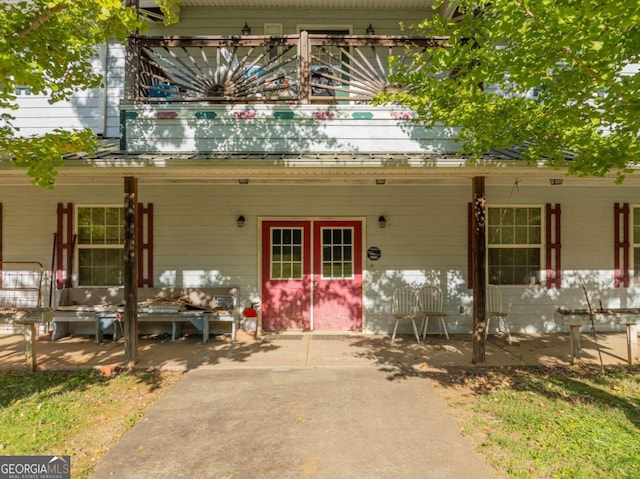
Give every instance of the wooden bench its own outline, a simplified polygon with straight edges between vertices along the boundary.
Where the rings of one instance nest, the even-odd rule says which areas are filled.
[[[232,341],[236,339],[236,334],[239,323],[239,288],[224,287],[168,288],[138,288],[138,322],[147,324],[158,323],[171,323],[171,340],[177,340],[182,334],[184,324],[191,324],[201,333],[203,343],[207,343],[211,332],[228,332],[229,327],[212,331],[210,323],[229,324]],[[69,334],[71,323],[85,323],[89,326],[84,331],[94,335],[98,343],[102,342],[105,332],[111,329],[114,339],[119,338],[123,333],[121,318],[123,311],[123,288],[96,287],[92,288],[65,288],[61,294],[59,304],[53,314],[53,323],[52,341]]]

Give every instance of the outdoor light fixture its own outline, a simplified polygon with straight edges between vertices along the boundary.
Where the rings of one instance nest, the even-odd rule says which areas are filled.
[[[559,178],[551,178],[549,181],[551,186],[552,184],[553,186],[557,185],[562,185],[563,183],[563,179]]]
[[[239,215],[236,221],[237,227],[242,228],[244,225],[245,221],[245,217],[241,215]]]
[[[386,228],[387,224],[387,221],[385,217],[381,215],[378,219],[378,223],[380,228]]]
[[[246,185],[249,184],[249,180],[247,179],[238,179],[238,183],[242,185]]]
[[[366,30],[367,35],[374,35],[375,33],[374,27],[373,29],[371,22]]]
[[[242,29],[241,30],[242,35],[250,35],[251,33],[251,29],[248,25],[246,21]]]
[[[384,185],[386,183],[386,179],[377,179],[375,180],[376,184],[377,185]]]

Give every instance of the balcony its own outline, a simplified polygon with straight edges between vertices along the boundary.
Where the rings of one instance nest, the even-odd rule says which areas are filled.
[[[378,93],[401,88],[388,80],[396,64],[411,66],[416,54],[444,46],[444,39],[379,36],[350,36],[314,35],[303,32],[299,35],[223,37],[159,37],[137,36],[132,38],[126,77],[125,101],[121,105],[121,149],[130,152],[236,152],[277,154],[295,152],[317,153],[336,152],[367,153],[457,151],[454,131],[441,127],[426,129],[414,121],[415,113],[400,105],[373,105],[372,101]]]
[[[390,83],[391,66],[398,62],[410,66],[416,52],[423,52],[443,45],[444,39],[379,36],[355,36],[314,35],[303,32],[299,35],[274,36],[202,37],[155,37],[135,36],[131,38],[131,68],[127,69],[126,103],[132,104],[172,104],[176,103],[245,104],[249,103],[274,104],[368,104],[378,93],[399,87]]]

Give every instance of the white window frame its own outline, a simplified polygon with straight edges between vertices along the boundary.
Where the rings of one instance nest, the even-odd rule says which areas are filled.
[[[545,231],[546,226],[545,211],[545,206],[538,204],[493,204],[486,207],[486,257],[485,262],[487,274],[487,283],[502,286],[529,286],[535,284],[540,284],[542,279],[541,274],[545,269],[546,238]],[[509,209],[513,210],[520,209],[535,209],[540,211],[540,243],[518,243],[490,244],[491,230],[491,226],[489,222],[490,214],[490,210],[503,209]],[[530,281],[527,283],[523,282],[519,283],[493,283],[491,276],[490,251],[500,249],[532,249],[536,247],[539,251],[540,262],[534,276],[530,277]]]
[[[274,226],[270,228],[269,235],[269,245],[270,249],[269,270],[270,268],[269,277],[271,281],[302,281],[304,278],[305,265],[304,246],[305,237],[304,232],[304,228],[299,226]],[[301,249],[300,273],[300,277],[296,277],[292,274],[287,277],[282,276],[282,270],[279,277],[275,277],[273,268],[275,263],[273,255],[273,231],[278,230],[282,233],[283,230],[300,231],[301,237],[300,247]],[[287,262],[281,260],[276,263],[282,266],[287,263],[291,265],[291,271],[293,274],[293,265],[297,263],[292,260]],[[292,248],[298,245],[292,244]]]
[[[87,287],[108,286],[122,286],[124,281],[124,276],[121,284],[85,284],[81,283],[81,263],[80,265],[81,250],[101,250],[108,249],[119,250],[123,251],[122,260],[124,263],[124,234],[123,236],[121,244],[81,244],[80,239],[79,230],[80,226],[79,221],[79,213],[80,209],[91,208],[99,208],[103,209],[112,208],[118,208],[124,211],[124,206],[121,204],[93,204],[80,204],[74,205],[74,228],[77,240],[75,247],[74,258],[76,281],[77,286]],[[124,227],[124,222],[122,226]]]
[[[322,280],[339,280],[343,279],[352,280],[355,278],[355,274],[354,270],[355,266],[355,228],[352,226],[345,227],[345,226],[324,226],[320,228],[320,246],[317,254],[321,254],[320,261],[320,274]],[[324,266],[325,262],[324,260],[323,249],[326,245],[323,240],[323,234],[325,230],[335,230],[339,229],[343,231],[349,230],[351,233],[351,260],[345,263],[344,258],[339,262],[343,268],[343,276],[326,276],[324,273]],[[344,275],[344,264],[351,263],[351,275]],[[345,244],[344,242],[340,246],[344,248]],[[330,264],[335,265],[335,260]],[[335,245],[331,243],[332,249]]]

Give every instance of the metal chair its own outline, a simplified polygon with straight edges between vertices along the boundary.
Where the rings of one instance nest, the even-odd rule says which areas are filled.
[[[430,318],[439,319],[441,327],[448,341],[449,339],[448,331],[446,327],[445,318],[447,317],[447,313],[443,312],[443,296],[442,291],[437,285],[426,285],[419,289],[418,294],[420,306],[420,311],[423,322],[421,327],[424,340],[426,337],[429,320]]]
[[[486,317],[485,340],[487,338],[491,318],[496,318],[498,321],[498,327],[496,331],[501,332],[503,327],[507,334],[509,344],[512,341],[510,333],[510,329],[506,319],[509,313],[503,311],[501,289],[494,285],[487,285],[486,294],[487,308],[486,313]]]
[[[396,335],[398,324],[401,320],[411,320],[414,332],[414,333],[418,343],[420,343],[420,339],[416,321],[419,317],[418,308],[418,298],[414,289],[410,287],[401,287],[394,291],[392,299],[392,316],[395,321],[391,340],[392,344]]]

